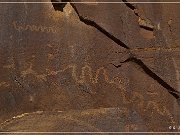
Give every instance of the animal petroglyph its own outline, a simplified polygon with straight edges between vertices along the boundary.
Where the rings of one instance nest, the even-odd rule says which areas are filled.
[[[120,89],[120,94],[122,97],[122,102],[124,105],[131,104],[136,104],[137,107],[145,112],[149,110],[153,110],[160,115],[165,116],[169,116],[169,119],[170,117],[172,123],[174,123],[174,120],[167,108],[159,104],[154,101],[147,101],[147,103],[145,103],[144,96],[138,92],[133,92],[131,98],[127,98],[126,93],[126,91],[123,85],[122,79],[119,76],[118,79],[119,82],[117,82],[117,77],[113,77],[111,80],[110,78],[107,71],[104,67],[101,67],[96,70],[95,75],[93,75],[93,70],[89,65],[85,65],[81,70],[81,74],[78,78],[77,71],[78,71],[77,66],[76,64],[71,64],[60,70],[56,71],[54,71],[47,69],[45,74],[40,74],[40,75],[33,70],[31,65],[30,68],[22,72],[22,77],[25,77],[30,74],[35,76],[36,78],[41,80],[42,81],[47,81],[47,76],[55,76],[68,70],[71,70],[73,81],[74,79],[76,83],[80,84],[87,83],[86,78],[88,77],[90,81],[89,83],[94,84],[98,84],[100,76],[103,75],[103,78],[105,82],[109,84],[114,85],[119,89]],[[154,93],[150,95],[157,96],[158,96],[158,93]],[[149,94],[148,91],[147,94]]]
[[[82,71],[80,77],[77,76],[77,66],[74,64],[69,65],[63,69],[57,71],[53,71],[48,69],[46,69],[46,73],[44,74],[39,74],[35,71],[32,68],[32,63],[29,68],[21,72],[21,77],[26,77],[28,75],[33,75],[38,79],[40,79],[40,81],[45,80],[43,81],[47,81],[47,76],[54,76],[59,74],[60,73],[64,72],[69,69],[73,70],[72,71],[72,77],[76,82],[81,84],[86,82],[86,76],[88,75],[92,84],[94,84],[98,83],[99,76],[102,74],[104,77],[105,82],[109,83],[110,84],[114,83],[112,79],[111,81],[108,76],[108,74],[105,68],[104,67],[100,67],[96,72],[95,77],[93,77],[92,68],[88,65],[84,65],[86,66],[82,67]]]
[[[173,124],[174,120],[168,109],[164,107],[158,103],[152,100],[150,101],[146,101],[141,93],[134,91],[131,94],[131,98],[127,98],[126,89],[125,89],[123,80],[122,76],[118,76],[110,78],[109,74],[106,68],[102,67],[99,67],[95,72],[92,68],[88,63],[83,66],[80,71],[81,71],[79,76],[77,72],[78,71],[79,71],[76,64],[72,64],[65,66],[62,69],[54,71],[55,70],[46,69],[44,73],[43,74],[39,74],[38,72],[33,69],[33,65],[31,62],[26,70],[21,71],[20,75],[21,75],[22,78],[25,78],[30,75],[35,77],[36,78],[38,82],[45,82],[48,80],[48,76],[55,76],[68,71],[71,71],[71,75],[73,80],[78,84],[87,84],[95,85],[99,83],[101,77],[101,81],[103,79],[105,83],[115,86],[119,89],[119,92],[122,99],[122,103],[125,105],[130,104],[134,104],[141,110],[145,112],[149,111],[147,110],[152,110],[162,116],[168,116]],[[159,98],[159,94],[157,93],[150,93],[147,91],[146,93],[148,97],[151,97],[152,96],[157,99]],[[0,82],[0,87],[7,87],[9,86],[8,83],[4,82]]]

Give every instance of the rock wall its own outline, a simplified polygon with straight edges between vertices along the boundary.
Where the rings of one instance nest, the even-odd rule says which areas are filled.
[[[180,13],[180,4],[156,3],[130,3],[124,0],[120,1],[113,0],[112,2],[122,2],[120,3],[95,3],[103,1],[94,0],[90,3],[79,3],[75,0],[70,3],[55,3],[60,1],[40,0],[47,3],[0,3],[0,10],[1,26],[0,35],[0,118],[2,131],[33,131],[86,132],[86,131],[97,132],[168,132],[180,130],[180,58]],[[148,2],[153,2],[153,0],[148,0]],[[171,128],[176,125],[176,129]],[[78,2],[86,2],[82,0]]]

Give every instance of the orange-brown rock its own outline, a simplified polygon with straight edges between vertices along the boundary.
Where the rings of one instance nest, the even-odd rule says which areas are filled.
[[[1,29],[0,35],[0,113],[1,131],[32,132],[37,132],[41,131],[48,132],[125,132],[131,131],[138,132],[165,132],[178,131],[180,124],[180,105],[178,104],[180,93],[180,68],[179,27],[179,4],[135,4],[124,1],[118,4],[112,3],[53,3],[47,0],[48,3],[30,3],[13,3],[0,4]],[[171,129],[172,126],[176,126],[176,129]]]

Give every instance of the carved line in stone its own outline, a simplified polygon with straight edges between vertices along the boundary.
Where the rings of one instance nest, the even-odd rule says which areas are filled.
[[[64,72],[69,69],[72,69],[72,76],[74,80],[78,83],[86,83],[86,75],[88,75],[90,79],[92,84],[94,84],[98,83],[98,79],[101,73],[103,74],[105,81],[106,82],[110,84],[114,83],[114,81],[109,79],[108,74],[104,67],[99,67],[101,68],[97,69],[95,77],[93,79],[92,68],[90,66],[86,65],[83,67],[82,68],[82,72],[79,78],[77,76],[77,72],[76,74],[77,68],[78,67],[74,64],[69,65],[63,69],[61,70],[56,71],[52,71],[48,69],[46,69],[46,74],[39,74],[35,72],[32,68],[32,63],[29,68],[21,72],[21,77],[26,77],[26,76],[31,74],[35,76],[39,81],[47,81],[47,76],[51,76],[52,75],[54,76],[59,74],[60,73]]]
[[[28,75],[33,75],[40,81],[47,81],[47,76],[54,76],[66,71],[66,70],[71,69],[72,71],[72,77],[76,82],[77,83],[84,84],[82,83],[87,83],[86,80],[86,76],[88,75],[90,80],[92,84],[97,84],[99,80],[99,76],[102,74],[106,83],[114,85],[120,89],[120,93],[122,97],[122,103],[126,105],[129,104],[137,104],[137,106],[145,112],[151,110],[151,109],[156,110],[157,113],[163,116],[169,116],[170,119],[171,117],[171,122],[173,123],[175,122],[172,116],[168,110],[168,109],[164,107],[160,109],[160,108],[159,104],[153,101],[148,101],[147,105],[145,105],[143,95],[137,92],[133,92],[133,93],[130,100],[126,96],[125,91],[126,91],[122,84],[121,79],[117,80],[120,81],[117,83],[114,79],[116,78],[110,79],[109,78],[108,73],[104,67],[100,67],[96,72],[94,78],[92,73],[92,69],[89,65],[85,65],[82,69],[81,75],[78,77],[76,72],[77,70],[77,66],[74,64],[69,65],[63,69],[62,70],[54,71],[46,70],[46,74],[39,74],[32,69],[32,64],[30,64],[30,67],[24,71],[21,72],[21,77],[25,77]],[[0,84],[0,88],[1,87],[7,84],[6,82],[1,82]],[[156,96],[159,94],[155,94]]]
[[[46,111],[36,111],[38,112],[25,113],[15,116],[10,119],[6,120],[0,124],[1,126],[1,128],[3,128],[8,125],[9,125],[15,121],[15,120],[17,121],[19,119],[30,116],[35,115],[42,115],[46,113]],[[74,115],[70,116],[72,115],[68,113],[67,114],[66,116],[61,116],[59,120],[64,120],[76,122],[79,124],[87,126],[89,128],[94,130],[95,131],[101,132],[100,129],[87,122],[80,120],[79,119],[74,117]],[[114,108],[102,108],[100,109],[89,109],[88,111],[84,111],[80,112],[80,116],[85,117],[83,116],[91,115],[95,116],[96,112],[98,115],[101,114],[108,112],[108,110],[114,109]],[[122,114],[123,114],[127,115],[129,112],[130,111],[126,108],[115,108],[116,112],[117,111],[121,113]],[[57,113],[61,113],[64,111],[57,111]],[[75,115],[76,117],[76,113],[74,113]]]
[[[27,31],[38,32],[53,33],[57,33],[57,31],[54,27],[50,27],[39,25],[25,24],[21,24],[16,21],[13,21],[12,24],[14,29],[15,29],[20,32],[21,31]]]
[[[30,66],[30,68],[25,71],[22,72],[22,77],[26,77],[28,74],[32,74],[42,81],[42,80],[47,81],[47,78],[45,77],[53,75],[54,76],[59,74],[60,73],[64,72],[69,69],[72,69],[72,76],[76,83],[80,83],[81,84],[86,83],[86,75],[88,75],[90,79],[92,84],[96,84],[98,83],[98,79],[101,73],[104,77],[105,82],[109,84],[113,84],[117,86],[120,90],[123,104],[133,104],[138,101],[138,102],[137,106],[145,111],[145,112],[152,109],[150,108],[153,108],[159,114],[163,116],[168,116],[171,118],[171,122],[173,123],[175,122],[172,116],[168,110],[164,107],[160,109],[159,104],[153,101],[148,101],[147,105],[145,105],[143,95],[137,92],[133,92],[131,99],[128,99],[126,98],[125,89],[122,85],[122,83],[118,83],[113,80],[115,79],[110,80],[107,72],[105,68],[104,67],[100,67],[96,72],[95,77],[93,77],[92,70],[92,68],[88,65],[84,65],[86,66],[82,67],[82,71],[80,76],[78,79],[77,75],[76,70],[77,72],[77,66],[75,64],[69,65],[63,69],[62,70],[54,71],[46,70],[49,72],[46,74],[39,75],[34,71],[32,70],[32,66]],[[158,95],[157,93],[156,95]]]

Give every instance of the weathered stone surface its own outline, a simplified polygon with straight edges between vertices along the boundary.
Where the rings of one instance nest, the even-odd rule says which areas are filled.
[[[129,6],[123,3],[119,4],[66,4],[61,11],[55,10],[52,3],[42,4],[0,4],[1,29],[0,34],[1,39],[0,48],[0,119],[2,131],[86,131],[120,131],[124,132],[129,131],[171,131],[168,126],[179,126],[180,122],[180,111],[178,102],[180,85],[179,82],[179,48],[178,27],[178,19],[171,19],[167,22],[168,18],[175,16],[164,10],[173,8],[174,11],[179,11],[178,6],[166,4],[156,5],[137,4]],[[25,115],[20,115],[28,112],[28,115],[19,119],[18,118]],[[39,127],[32,123],[38,123]],[[162,12],[155,14],[159,10]],[[35,111],[44,111],[40,113]],[[56,4],[57,7],[62,5]],[[15,115],[15,119],[11,119]]]
[[[24,114],[20,115],[15,118],[13,118],[11,122],[6,121],[8,122],[3,123],[3,129],[5,130],[18,131],[24,132],[25,131],[32,131],[41,132],[42,130],[48,132],[59,132],[57,131],[66,132],[103,132],[101,131],[108,132],[114,132],[112,131],[119,132],[124,130],[125,131],[131,129],[138,131],[143,131],[148,128],[143,123],[139,117],[135,112],[134,114],[134,118],[132,117],[129,118],[129,113],[127,109],[123,108],[119,109],[120,108],[113,109],[115,108],[104,108],[100,109],[92,109],[81,111],[58,112],[36,112],[28,114]],[[133,122],[135,117],[136,117],[136,121],[135,123],[131,123],[132,120]],[[35,125],[37,126],[32,126]]]
[[[179,63],[177,60],[173,60],[179,58],[179,49],[177,44],[179,37],[174,35],[180,35],[179,33],[177,33],[179,29],[177,25],[180,20],[180,16],[173,13],[179,13],[179,5],[175,4],[141,4],[143,3],[137,4],[122,3],[118,4],[107,4],[103,3],[103,4],[98,3],[93,5],[91,5],[84,3],[85,4],[75,4],[79,15],[87,21],[90,20],[94,21],[94,22],[109,33],[122,41],[126,46],[130,48],[131,52],[139,58],[155,73],[159,76],[166,82],[176,89],[179,89],[179,85],[177,82],[176,72],[174,64]],[[176,31],[172,35],[172,29]],[[120,0],[115,0],[111,2],[117,2]]]

